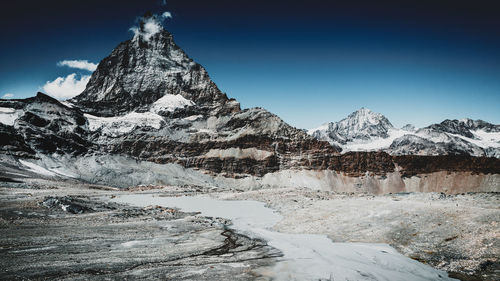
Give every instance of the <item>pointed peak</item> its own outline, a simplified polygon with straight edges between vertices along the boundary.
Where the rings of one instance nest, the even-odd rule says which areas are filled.
[[[370,109],[363,107],[356,111],[350,114],[349,114],[347,118],[341,121],[352,122],[357,124],[360,126],[383,124],[388,128],[392,128],[393,126],[385,116],[379,113],[371,111]]]
[[[367,108],[363,107],[361,107],[361,108],[354,112],[355,113],[374,113],[373,111]]]
[[[137,40],[141,39],[147,42],[154,36],[158,34],[165,34],[170,37],[172,35],[167,31],[166,31],[163,25],[164,20],[171,17],[170,13],[166,12],[161,15],[154,14],[148,11],[140,18],[138,22],[138,26],[135,26],[129,29],[134,33],[133,40]]]
[[[365,119],[371,119],[380,117],[384,117],[382,114],[374,112],[367,108],[363,107],[355,111],[350,114],[349,114],[348,118],[355,118],[360,119],[358,118]]]

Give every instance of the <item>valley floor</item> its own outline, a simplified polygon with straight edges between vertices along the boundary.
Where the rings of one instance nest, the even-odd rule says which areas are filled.
[[[250,191],[215,191],[194,187],[139,187],[127,190],[117,190],[109,187],[83,184],[75,182],[61,182],[36,179],[23,179],[23,183],[0,183],[0,279],[5,280],[62,280],[66,279],[77,280],[169,279],[184,280],[266,280],[264,272],[279,260],[281,253],[261,240],[239,234],[228,228],[230,221],[208,217],[160,206],[134,207],[110,201],[114,197],[127,194],[150,193],[160,196],[171,196],[208,194],[214,198],[233,200],[257,200],[278,211],[284,217],[273,229],[288,233],[326,234],[333,242],[387,243],[408,257],[449,272],[451,277],[466,280],[500,280],[500,274],[500,195],[492,193],[464,194],[451,196],[437,193],[417,194],[391,194],[382,196],[342,194],[304,189],[266,189]]]

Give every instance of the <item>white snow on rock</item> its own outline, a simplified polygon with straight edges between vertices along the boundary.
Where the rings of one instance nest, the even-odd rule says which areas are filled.
[[[74,104],[70,103],[72,102],[66,101],[60,101],[60,103],[61,103],[69,108],[74,108]]]
[[[254,148],[247,148],[243,149],[239,148],[229,148],[227,149],[212,149],[203,156],[206,158],[234,158],[241,159],[248,158],[258,160],[264,160],[269,157],[273,155],[273,152],[258,149]]]
[[[12,108],[0,107],[0,123],[10,126],[13,126],[16,119],[20,116],[21,112]]]
[[[400,129],[393,127],[387,118],[380,114],[370,111],[364,107],[340,121],[328,123],[314,129],[308,130],[308,134],[318,139],[327,141],[333,145],[341,147],[343,153],[351,151],[384,151],[398,155],[411,154],[416,152],[420,155],[435,155],[444,154],[453,149],[462,151],[473,156],[489,156],[498,157],[500,153],[500,132],[496,129],[474,129],[480,126],[484,126],[485,121],[467,119],[459,120],[447,120],[440,124],[434,124],[437,128],[431,126],[419,129],[409,124]],[[442,130],[438,126],[464,126],[475,136],[472,138]]]
[[[193,106],[195,103],[192,101],[185,98],[181,95],[180,94],[174,95],[170,94],[166,94],[166,95],[154,102],[151,107],[151,112],[158,113],[164,111],[172,112],[179,108],[184,108],[189,106]]]
[[[35,173],[47,176],[56,176],[56,174],[38,165],[27,161],[21,160],[19,160],[20,163],[25,166],[29,168],[27,169]]]
[[[230,219],[235,230],[248,236],[267,240],[268,244],[280,250],[284,256],[277,261],[276,265],[263,274],[275,280],[436,280],[455,280],[447,277],[447,273],[418,262],[398,253],[395,249],[386,244],[352,243],[333,243],[326,235],[308,234],[292,234],[273,231],[272,227],[282,219],[280,215],[261,202],[246,200],[239,201],[219,200],[204,196],[190,197],[161,197],[150,194],[135,194],[120,196],[111,200],[115,202],[132,204],[136,206],[144,207],[150,205],[156,205],[179,208],[186,212],[200,212],[204,216],[218,217]]]
[[[162,124],[164,121],[162,117],[157,114],[150,112],[139,113],[135,112],[132,112],[122,116],[108,117],[99,117],[88,114],[84,114],[89,123],[89,129],[92,131],[102,130],[102,134],[115,137],[128,133],[139,127],[150,127],[156,129],[160,129]]]
[[[373,151],[385,149],[389,147],[395,139],[403,136],[408,134],[412,134],[411,132],[400,129],[394,129],[388,129],[388,137],[386,138],[379,137],[375,137],[369,140],[357,140],[346,144],[342,146],[344,150],[342,152],[355,151]]]
[[[329,125],[329,123],[326,123],[316,128],[311,129],[307,130],[307,132],[309,135],[313,135],[316,131],[326,131],[328,129]]]
[[[184,120],[193,121],[197,120],[198,119],[203,117],[203,115],[194,115],[186,117],[185,116]]]
[[[460,137],[465,139],[470,142],[478,146],[485,148],[491,147],[500,148],[500,132],[487,132],[483,130],[477,130],[475,131],[471,131],[477,139],[472,139],[461,136]]]

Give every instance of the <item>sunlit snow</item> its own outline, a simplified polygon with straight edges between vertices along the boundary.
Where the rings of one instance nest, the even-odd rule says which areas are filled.
[[[15,121],[19,116],[21,112],[12,108],[0,107],[0,123],[10,126],[13,126]]]
[[[152,104],[151,109],[152,112],[157,113],[164,111],[172,112],[179,108],[184,108],[196,104],[192,101],[185,98],[181,95],[177,94],[178,95],[166,94],[166,95],[159,99],[155,102]]]

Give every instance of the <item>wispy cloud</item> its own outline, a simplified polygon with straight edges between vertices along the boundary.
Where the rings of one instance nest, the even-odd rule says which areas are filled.
[[[172,18],[172,14],[169,12],[167,11],[163,13],[162,16],[164,19]]]
[[[129,29],[134,33],[134,38],[140,37],[146,41],[149,41],[150,38],[159,32],[163,29],[162,23],[167,19],[172,18],[172,14],[167,11],[159,15],[155,14],[151,16],[141,18],[139,26],[135,26]]]
[[[14,97],[14,94],[10,93],[7,93],[3,95],[2,98],[5,99],[9,99]]]
[[[97,66],[97,64],[89,62],[88,60],[64,60],[57,63],[57,66],[61,66],[59,67],[66,66],[72,68],[85,70],[90,71],[92,72],[96,70]]]
[[[81,93],[85,88],[90,79],[90,75],[85,75],[78,78],[76,72],[65,77],[59,77],[52,81],[47,81],[45,85],[42,87],[44,92],[49,95],[57,99],[63,100],[71,98]]]

